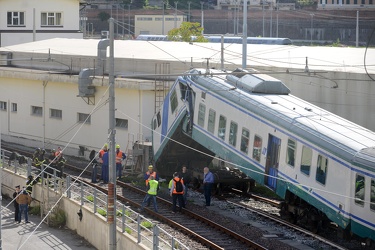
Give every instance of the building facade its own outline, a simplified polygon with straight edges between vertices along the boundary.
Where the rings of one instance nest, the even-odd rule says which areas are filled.
[[[79,10],[80,0],[57,0],[53,1],[45,0],[0,0],[0,47],[30,42],[59,37],[60,38],[83,38],[82,32],[80,30],[80,19]]]
[[[179,28],[182,23],[187,21],[187,17],[184,15],[135,15],[135,36],[142,34],[149,35],[147,34],[158,35],[167,35],[169,31],[175,28]]]

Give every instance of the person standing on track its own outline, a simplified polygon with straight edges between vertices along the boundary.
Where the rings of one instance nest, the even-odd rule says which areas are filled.
[[[142,203],[140,210],[142,212],[144,208],[144,207],[148,202],[149,204],[151,199],[152,200],[155,212],[158,212],[157,203],[156,199],[158,188],[158,181],[155,180],[153,176],[151,176],[149,181],[148,184],[148,188],[149,188],[145,197]]]
[[[109,181],[109,149],[103,154],[102,159],[102,179],[104,184],[107,184]]]
[[[122,174],[122,161],[127,158],[126,157],[125,153],[124,153],[120,150],[120,146],[118,143],[116,146],[116,176],[117,178],[121,178]]]
[[[103,148],[99,151],[98,158],[99,156],[98,162],[101,166],[102,171],[101,172],[101,178],[99,179],[103,180],[103,162],[102,158],[104,154],[104,153],[108,151],[108,145],[106,142],[103,146]]]
[[[191,180],[191,176],[185,164],[183,164],[182,167],[182,171],[180,175],[182,180],[183,180],[185,187],[183,196],[184,202],[185,207],[186,207],[187,201],[188,188],[190,184]]]
[[[205,167],[204,170],[204,176],[203,181],[205,201],[205,206],[210,206],[211,204],[211,197],[212,187],[214,183],[214,177],[212,173],[210,172],[208,167]]]
[[[96,151],[94,150],[93,149],[90,153],[89,157],[91,165],[92,165],[92,177],[91,175],[92,179],[91,182],[93,183],[97,183],[97,168],[98,162],[95,157],[96,155]]]
[[[171,189],[170,194],[172,197],[173,205],[172,209],[172,213],[175,213],[176,211],[176,205],[178,199],[179,207],[179,212],[183,211],[182,210],[182,208],[185,208],[183,197],[185,187],[184,182],[180,177],[179,179],[179,175],[176,171],[173,176],[174,177],[173,180]]]

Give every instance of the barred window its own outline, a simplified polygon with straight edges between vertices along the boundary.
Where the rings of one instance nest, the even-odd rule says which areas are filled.
[[[117,128],[128,129],[128,121],[129,120],[125,119],[116,118],[116,125],[115,125]]]
[[[89,114],[81,113],[77,113],[77,118],[78,122],[89,124],[91,124],[91,116]]]
[[[7,102],[1,101],[0,102],[0,110],[2,110],[6,111],[7,109]]]
[[[43,108],[38,106],[31,106],[31,114],[37,116],[42,116],[43,114]]]
[[[62,110],[54,109],[50,109],[50,117],[53,118],[62,119]]]
[[[12,112],[17,112],[18,108],[18,107],[17,103],[12,103]]]

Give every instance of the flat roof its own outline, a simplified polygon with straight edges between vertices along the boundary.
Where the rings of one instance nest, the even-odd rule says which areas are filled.
[[[369,48],[314,46],[272,45],[247,44],[247,68],[256,67],[270,67],[294,69],[304,69],[307,63],[309,70],[348,72],[366,74],[366,69],[369,74],[375,74],[375,48]],[[115,40],[114,52],[116,59],[131,59],[165,61],[172,62],[176,65],[181,63],[188,67],[192,62],[199,63],[205,68],[208,59],[210,67],[221,68],[221,43],[196,43],[153,41],[123,40]],[[0,52],[12,52],[16,57],[17,53],[24,55],[43,54],[64,57],[77,56],[96,57],[97,53],[97,47],[99,40],[95,39],[79,39],[56,38],[39,41],[4,47],[0,47]],[[242,44],[224,44],[224,56],[225,68],[233,69],[242,65]],[[109,48],[106,53],[109,55]]]

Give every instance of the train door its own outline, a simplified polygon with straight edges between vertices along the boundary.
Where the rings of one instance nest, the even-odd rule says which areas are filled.
[[[270,134],[269,135],[268,142],[266,163],[265,172],[265,184],[271,188],[276,190],[277,179],[273,177],[278,177],[278,169],[279,163],[280,149],[281,139],[278,138]]]

